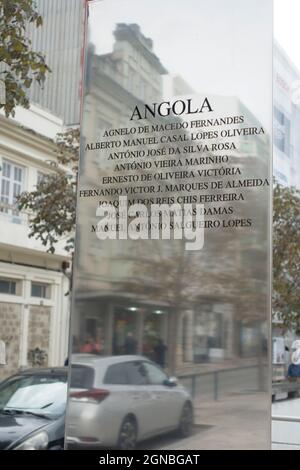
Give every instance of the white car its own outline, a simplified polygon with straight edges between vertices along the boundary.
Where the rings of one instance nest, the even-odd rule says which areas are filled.
[[[157,435],[177,430],[182,437],[186,437],[190,434],[193,424],[193,407],[190,395],[186,389],[177,383],[176,379],[168,377],[162,369],[152,362],[141,356],[125,356],[103,357],[81,354],[72,356],[72,369],[66,433],[68,448],[77,448],[116,447],[122,449],[134,449],[138,442]]]

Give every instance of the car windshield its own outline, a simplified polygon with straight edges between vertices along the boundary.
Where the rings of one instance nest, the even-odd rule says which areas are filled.
[[[29,413],[52,418],[58,417],[65,412],[67,396],[67,376],[57,375],[55,376],[34,374],[32,375],[15,376],[0,385],[0,412],[12,412]]]

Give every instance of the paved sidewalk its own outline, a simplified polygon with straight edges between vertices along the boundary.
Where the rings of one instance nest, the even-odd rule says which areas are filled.
[[[267,405],[271,410],[271,401],[269,404],[265,393],[256,393],[247,395],[237,395],[233,397],[226,398],[217,402],[195,402],[195,431],[190,438],[181,440],[176,440],[161,447],[160,449],[185,450],[254,450],[267,449],[270,436],[270,415],[266,411]]]

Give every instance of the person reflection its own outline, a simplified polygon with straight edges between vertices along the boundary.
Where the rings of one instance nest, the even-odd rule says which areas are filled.
[[[300,340],[297,340],[293,342],[291,350],[295,350],[293,351],[291,359],[291,363],[288,368],[287,377],[291,380],[299,379],[300,377]]]
[[[83,345],[81,346],[80,351],[81,353],[92,354],[101,354],[101,349],[102,351],[101,345],[99,339],[97,342],[91,335],[87,337]]]
[[[124,354],[127,355],[135,355],[137,352],[137,342],[135,338],[133,336],[132,332],[128,332],[125,339],[124,344]]]
[[[163,368],[165,368],[165,360],[167,348],[167,346],[166,346],[161,338],[158,338],[156,345],[154,346],[154,350],[155,362],[160,366]]]

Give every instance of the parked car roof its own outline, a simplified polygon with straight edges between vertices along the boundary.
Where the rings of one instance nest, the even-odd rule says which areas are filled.
[[[25,369],[20,371],[13,375],[38,375],[49,374],[49,375],[53,374],[66,375],[68,371],[68,367],[54,367],[50,368],[35,368]]]
[[[132,361],[143,360],[150,361],[146,357],[138,355],[130,355],[108,356],[104,356],[106,357],[96,355],[88,354],[73,354],[71,360],[73,365],[74,364],[97,365],[102,365],[102,366],[114,364],[116,363]]]

